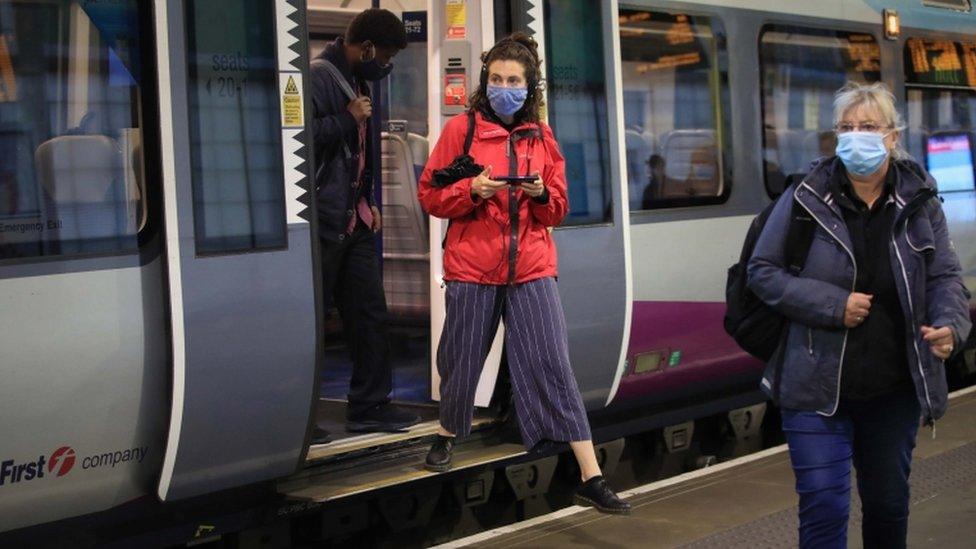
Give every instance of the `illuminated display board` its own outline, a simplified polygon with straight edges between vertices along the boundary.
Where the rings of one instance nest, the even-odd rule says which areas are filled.
[[[908,83],[976,87],[976,42],[956,42],[949,40],[937,40],[917,38],[912,38],[907,41],[905,52],[906,62],[906,79]]]
[[[641,63],[636,67],[639,73],[664,69],[689,68],[699,68],[703,66],[705,53],[701,39],[712,39],[711,31],[707,25],[697,26],[693,17],[683,14],[674,14],[622,9],[619,16],[621,44],[625,59]]]

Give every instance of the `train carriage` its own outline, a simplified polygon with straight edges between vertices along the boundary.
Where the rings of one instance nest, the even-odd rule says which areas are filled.
[[[454,492],[462,509],[490,505],[503,483],[512,488],[496,518],[451,518],[460,529],[524,514],[530,497],[559,492],[558,446],[527,455],[513,434],[500,329],[479,384],[475,434],[458,448],[457,470],[444,476],[421,471],[422,451],[436,427],[437,376],[433,361],[445,312],[440,247],[448,223],[424,213],[415,199],[418,175],[441,129],[478,82],[480,52],[512,30],[526,30],[543,46],[547,116],[566,158],[571,213],[553,233],[560,255],[559,287],[568,323],[571,358],[606,470],[625,458],[640,469],[664,454],[687,456],[677,467],[700,465],[756,446],[766,402],[758,387],[762,365],[735,346],[722,329],[725,277],[753,217],[792,181],[801,180],[810,161],[833,151],[832,93],[846,81],[883,81],[893,89],[906,118],[902,144],[935,176],[968,287],[976,288],[976,19],[969,0],[680,1],[464,0],[372,0],[162,1],[0,0],[0,541],[181,543],[256,528],[315,540],[364,531],[369,513],[381,515],[392,531],[422,524]],[[336,315],[322,306],[316,226],[308,62],[365,7],[387,7],[405,20],[409,42],[390,77],[375,86],[371,170],[385,226],[380,243],[397,402],[415,409],[426,421],[402,434],[345,434],[341,421],[351,368]],[[972,340],[946,367],[954,384],[970,384],[975,370]],[[314,426],[329,428],[333,442],[312,444]],[[304,527],[280,532],[287,520]],[[409,503],[415,512],[390,510]]]

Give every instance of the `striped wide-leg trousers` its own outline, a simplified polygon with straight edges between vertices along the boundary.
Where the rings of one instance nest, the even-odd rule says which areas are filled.
[[[555,280],[550,277],[513,285],[503,286],[451,281],[447,282],[446,318],[437,353],[437,365],[440,376],[440,424],[458,437],[470,434],[474,405],[474,398],[481,371],[501,318],[505,320],[507,357],[519,424],[524,444],[530,449],[542,440],[563,441],[583,441],[591,438],[587,417],[575,378],[570,366],[566,324]]]

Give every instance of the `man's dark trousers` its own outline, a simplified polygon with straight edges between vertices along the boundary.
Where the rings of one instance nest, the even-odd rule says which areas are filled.
[[[353,364],[348,401],[347,416],[352,418],[378,404],[388,403],[392,387],[392,374],[388,359],[389,351],[385,328],[387,309],[376,250],[375,234],[359,220],[354,231],[338,241],[320,239],[323,283],[323,291],[327,311],[335,304],[343,321],[345,338]]]

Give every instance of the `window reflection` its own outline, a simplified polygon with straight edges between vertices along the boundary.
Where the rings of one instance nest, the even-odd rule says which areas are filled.
[[[239,2],[232,0],[187,0],[187,18],[191,161],[194,193],[194,213],[197,253],[231,252],[286,246],[281,138],[278,99],[278,77],[274,39],[275,35],[273,4],[266,2]]]
[[[771,25],[764,28],[760,41],[760,60],[763,118],[763,161],[767,191],[774,196],[784,191],[788,176],[806,173],[811,162],[820,157],[834,155],[836,140],[833,130],[833,94],[848,81],[867,83],[880,79],[880,47],[873,36],[859,33]]]
[[[546,29],[547,94],[549,121],[565,157],[570,211],[563,222],[564,226],[605,222],[611,220],[609,134],[607,110],[601,6],[600,2],[580,2],[573,0],[547,0],[545,7]],[[577,44],[571,48],[566,44]]]
[[[101,253],[136,250],[135,234],[146,218],[140,122],[140,39],[137,2],[120,0],[109,3],[63,1],[36,3],[0,1],[0,259],[67,254]]]
[[[624,96],[625,138],[631,211],[714,202],[725,193],[724,138],[720,122],[723,103],[727,97],[727,86],[720,70],[724,71],[724,43],[721,60],[717,39],[713,34],[710,18],[667,13],[623,9],[619,13]]]

